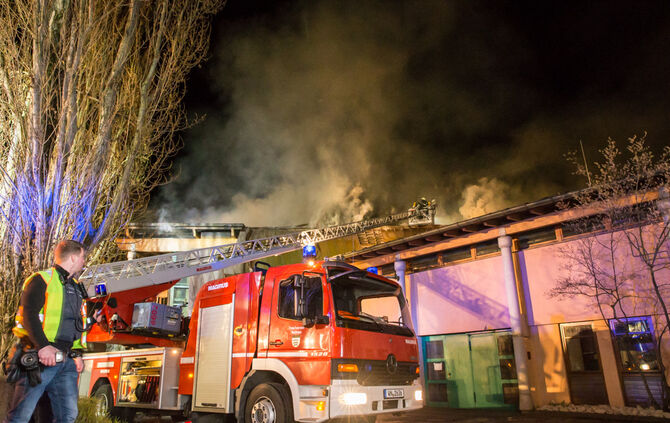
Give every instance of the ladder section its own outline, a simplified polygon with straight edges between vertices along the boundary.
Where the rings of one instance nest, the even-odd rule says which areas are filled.
[[[296,233],[180,252],[164,254],[138,259],[97,265],[86,268],[79,279],[85,286],[89,296],[95,296],[95,286],[104,282],[107,293],[117,292],[174,281],[187,277],[218,270],[235,265],[297,250],[306,245],[314,245],[320,242],[356,234],[375,227],[391,224],[405,219],[434,220],[435,203],[427,202],[427,206],[414,204],[408,211],[388,216],[319,229],[308,230]]]

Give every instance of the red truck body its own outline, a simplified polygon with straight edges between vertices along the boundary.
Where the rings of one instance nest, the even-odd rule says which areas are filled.
[[[205,415],[235,414],[239,421],[256,421],[259,415],[270,408],[277,422],[290,420],[319,422],[338,417],[405,411],[422,407],[422,391],[419,382],[419,350],[401,288],[396,282],[352,267],[343,263],[325,262],[314,265],[300,264],[268,268],[266,272],[245,273],[209,282],[200,289],[193,305],[186,345],[182,348],[178,340],[156,338],[142,334],[96,330],[89,335],[90,339],[135,344],[151,343],[162,347],[85,355],[86,370],[80,381],[80,394],[103,396],[111,390],[113,398],[105,398],[115,410],[144,408],[201,417]],[[134,296],[116,295],[119,303],[125,298],[138,302],[145,292]],[[117,304],[117,313],[126,306]]]

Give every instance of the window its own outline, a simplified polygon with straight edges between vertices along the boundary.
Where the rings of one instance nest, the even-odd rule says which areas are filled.
[[[561,225],[564,238],[592,232],[597,232],[606,228],[603,220],[603,216],[597,215],[565,222]]]
[[[512,336],[508,334],[504,335],[497,335],[497,344],[499,359],[501,374],[501,379],[508,380],[517,379],[516,369]]]
[[[594,371],[600,371],[600,365],[596,337],[590,324],[586,325],[571,325],[562,326],[569,371],[573,372]]]
[[[184,307],[188,304],[189,294],[189,287],[187,283],[180,281],[174,286],[170,289],[169,293],[169,297],[168,304],[172,306]]]
[[[610,320],[610,327],[613,332],[616,342],[617,348],[619,352],[622,366],[625,372],[634,372],[659,371],[659,366],[656,345],[653,332],[653,328],[650,317],[641,317],[639,318],[617,319]]]
[[[400,323],[402,320],[402,315],[399,303],[395,296],[381,296],[383,297],[362,298],[360,301],[360,312],[365,315],[375,316],[382,319],[386,323],[392,322],[393,323]]]
[[[360,272],[346,272],[339,275],[329,275],[330,284],[335,305],[336,323],[339,327],[388,333],[409,336],[413,335],[411,329],[407,326],[409,321],[409,313],[403,296],[400,287],[366,275]]]
[[[391,264],[387,264],[380,267],[380,274],[385,277],[393,279],[394,279],[398,276],[395,273],[394,263],[389,263]]]
[[[447,395],[447,384],[428,384],[428,401],[433,402],[448,402]]]
[[[495,240],[478,244],[475,247],[476,254],[478,257],[487,255],[499,252],[499,248],[497,239]]]
[[[441,381],[446,379],[446,374],[445,369],[444,362],[440,361],[436,361],[434,362],[429,362],[427,366],[428,376],[429,380]]]
[[[437,267],[439,266],[438,255],[426,255],[428,256],[423,256],[415,258],[410,261],[410,264],[412,271],[419,271]]]
[[[299,286],[300,275],[295,275],[279,283],[279,316],[288,319],[300,320],[304,317],[311,316],[321,316],[323,313],[323,289],[320,277],[304,277],[304,286]],[[300,304],[301,295],[301,291],[303,292],[304,304]]]
[[[447,251],[442,254],[442,259],[443,263],[459,261],[460,260],[468,259],[472,258],[471,250],[470,247],[462,247],[464,248],[459,248]]]
[[[444,348],[442,340],[433,340],[431,341],[427,341],[425,345],[426,345],[426,358],[431,359],[439,359],[444,358]]]
[[[544,228],[537,230],[531,231],[526,233],[520,234],[518,238],[519,242],[519,249],[525,249],[531,246],[542,243],[556,240],[556,230],[552,227],[550,228]]]

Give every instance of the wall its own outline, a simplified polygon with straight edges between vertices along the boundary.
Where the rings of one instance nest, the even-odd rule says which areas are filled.
[[[477,331],[489,329],[508,328],[510,324],[500,256],[483,259],[408,275],[412,299],[412,305],[415,309],[416,320],[414,324],[418,335],[422,336],[426,335]]]
[[[565,361],[563,357],[559,325],[542,325],[531,327],[528,343],[531,358],[528,363],[530,386],[533,403],[537,406],[552,403],[570,402],[570,400]]]

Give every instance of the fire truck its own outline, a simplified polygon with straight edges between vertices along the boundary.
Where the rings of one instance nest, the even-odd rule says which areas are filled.
[[[427,209],[415,207],[408,212],[375,220],[224,246],[88,267],[81,278],[90,294],[91,309],[102,309],[106,323],[94,325],[87,341],[130,346],[136,348],[83,355],[86,365],[79,382],[79,395],[99,397],[102,410],[129,421],[138,410],[198,421],[221,421],[232,416],[239,422],[276,423],[297,421],[312,422],[353,418],[372,422],[378,414],[414,410],[423,405],[419,373],[419,351],[403,289],[397,282],[337,260],[314,261],[315,243],[403,219],[420,219]],[[300,248],[307,256],[303,263],[272,267],[257,260],[252,272],[216,279],[203,285],[197,294],[190,317],[183,320],[179,309],[153,302],[156,295],[177,283],[182,278]]]

